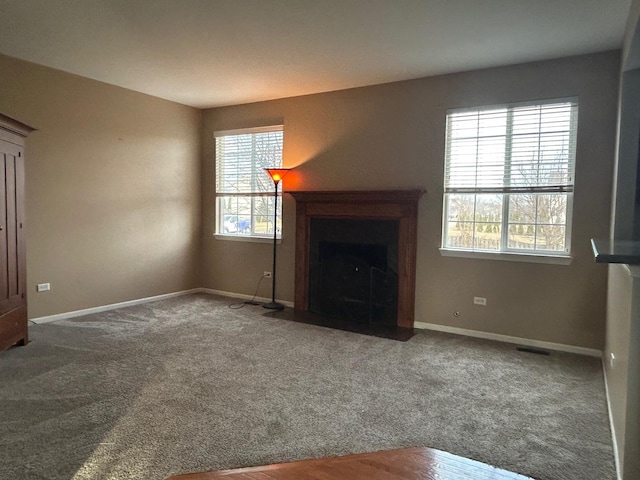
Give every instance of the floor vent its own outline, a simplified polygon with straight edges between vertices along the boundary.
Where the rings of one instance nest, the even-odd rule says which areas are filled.
[[[518,351],[536,354],[549,356],[550,352],[546,350],[530,347],[519,346],[516,348]]]

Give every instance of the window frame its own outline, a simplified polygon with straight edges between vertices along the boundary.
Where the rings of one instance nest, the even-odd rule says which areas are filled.
[[[251,242],[273,242],[273,232],[261,233],[255,233],[255,199],[259,197],[267,197],[270,201],[274,196],[274,190],[263,192],[256,191],[255,182],[256,174],[264,167],[256,167],[255,161],[257,157],[251,156],[251,192],[218,192],[219,179],[218,138],[251,134],[282,132],[282,142],[281,149],[284,150],[284,124],[279,124],[262,126],[227,130],[214,130],[214,156],[215,174],[214,185],[215,207],[214,238],[223,240]],[[226,215],[222,212],[221,199],[231,197],[249,199],[251,205],[250,210],[251,225],[249,234],[238,232],[225,232],[224,227],[224,216],[239,215],[235,213],[230,213]],[[280,243],[282,237],[283,219],[282,187],[277,191],[280,228],[275,225],[277,242]],[[281,168],[283,163],[283,157],[282,152],[278,163],[268,165],[268,167]],[[269,217],[274,213],[269,208]],[[264,172],[264,176],[268,178],[268,174]],[[268,182],[272,183],[270,177]]]
[[[439,249],[442,256],[492,259],[540,263],[567,264],[571,263],[571,247],[577,154],[578,120],[579,106],[577,96],[512,103],[448,109],[446,113],[445,140],[443,206],[441,245]],[[569,152],[570,182],[561,189],[542,186],[528,187],[528,191],[518,190],[508,185],[512,175],[511,165],[512,153],[511,144],[514,137],[512,132],[513,110],[523,107],[540,107],[567,103],[571,104],[569,130]],[[476,185],[467,189],[456,189],[461,191],[447,191],[447,176],[450,172],[451,130],[450,122],[452,114],[489,111],[507,108],[507,118],[505,127],[504,166],[509,168],[501,191],[486,191]],[[550,194],[565,195],[566,201],[563,225],[565,229],[564,250],[528,249],[509,247],[509,227],[510,195],[539,195]],[[500,195],[502,199],[500,224],[501,232],[499,250],[447,246],[449,235],[449,210],[450,206],[449,195],[478,195],[487,194]],[[474,219],[472,223],[474,230],[478,222]],[[532,224],[535,229],[539,224],[536,217],[536,223]],[[538,130],[537,135],[539,140],[542,131]],[[477,135],[476,139],[483,138]]]

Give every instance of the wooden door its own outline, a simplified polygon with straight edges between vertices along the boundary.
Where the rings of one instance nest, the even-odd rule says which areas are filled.
[[[28,341],[28,334],[26,294],[26,250],[24,228],[24,188],[25,184],[24,169],[24,141],[26,136],[35,129],[0,113],[0,351],[15,345],[26,345]]]
[[[24,254],[23,218],[24,210],[23,203],[24,169],[22,147],[5,141],[0,141],[0,254],[1,258],[0,271],[0,315],[14,309],[23,304],[24,300],[24,267],[23,262]]]

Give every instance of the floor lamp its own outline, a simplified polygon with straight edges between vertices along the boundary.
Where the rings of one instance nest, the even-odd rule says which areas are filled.
[[[275,202],[274,209],[273,238],[273,257],[272,280],[272,297],[271,302],[263,304],[264,308],[275,310],[284,310],[284,305],[275,301],[276,282],[276,256],[277,234],[277,221],[278,195],[278,184],[291,169],[277,168],[266,168],[265,170],[274,182],[274,198]]]

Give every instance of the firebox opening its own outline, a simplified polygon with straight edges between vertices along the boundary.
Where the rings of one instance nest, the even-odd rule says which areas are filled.
[[[313,219],[311,227],[311,251],[309,311],[344,321],[375,326],[395,326],[397,321],[398,284],[397,269],[397,221],[378,220]]]

